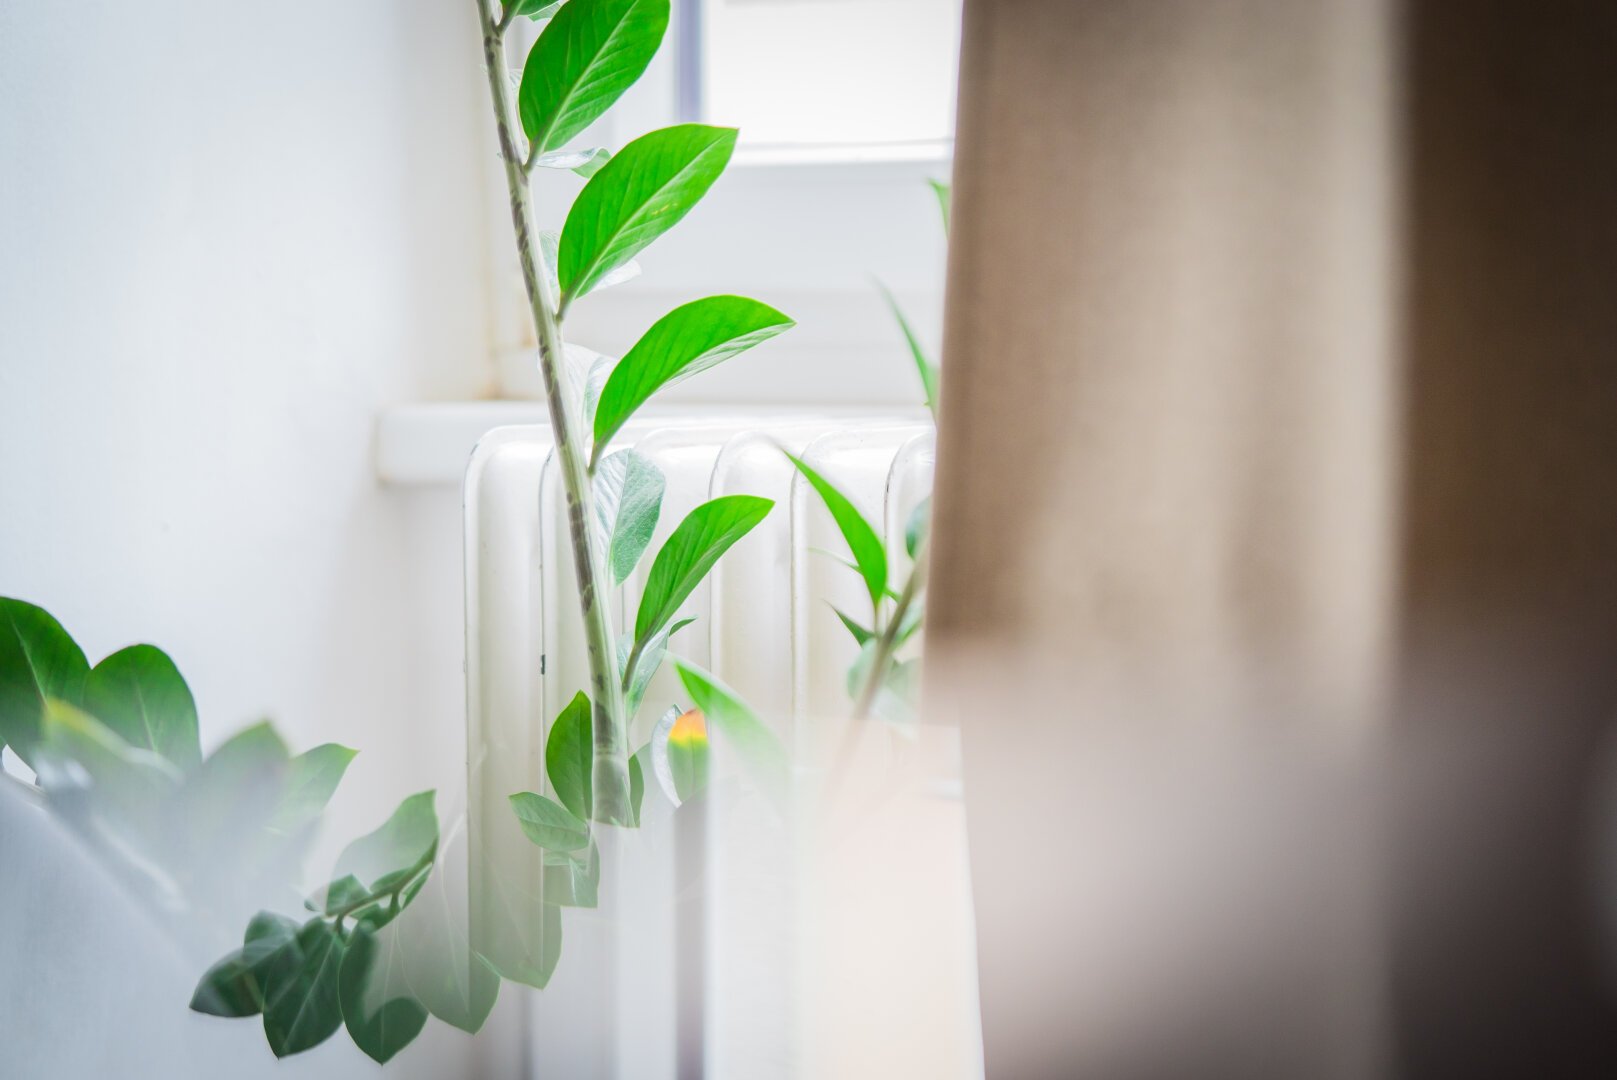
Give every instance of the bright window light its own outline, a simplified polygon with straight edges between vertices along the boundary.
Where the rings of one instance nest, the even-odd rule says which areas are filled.
[[[684,72],[686,112],[741,128],[743,146],[753,150],[845,151],[841,156],[858,158],[882,150],[889,156],[935,155],[946,151],[953,136],[960,13],[959,0],[687,0],[686,12],[696,15],[685,39],[695,47]]]

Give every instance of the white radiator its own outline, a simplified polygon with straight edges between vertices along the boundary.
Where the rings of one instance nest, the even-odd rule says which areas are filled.
[[[547,991],[532,996],[527,1035],[532,1076],[600,1077],[615,1080],[765,1080],[813,1074],[813,1021],[787,973],[802,967],[792,935],[773,931],[790,920],[790,875],[735,853],[793,848],[777,815],[762,806],[691,836],[659,811],[603,853],[602,908],[564,910],[561,961]],[[657,534],[639,568],[615,598],[619,627],[630,625],[652,557],[668,534],[699,502],[725,494],[756,493],[777,502],[766,521],[733,547],[686,606],[695,623],[675,636],[670,651],[711,669],[745,697],[791,749],[802,749],[819,734],[812,718],[847,715],[846,674],[858,651],[827,602],[865,620],[869,603],[861,578],[834,557],[847,551],[829,516],[781,452],[789,449],[838,485],[885,534],[897,582],[909,571],[902,529],[914,507],[932,488],[933,426],[922,418],[719,413],[638,418],[618,442],[650,458],[668,478]],[[487,953],[537,951],[546,929],[540,916],[540,852],[523,837],[506,802],[513,791],[547,791],[542,752],[550,723],[587,679],[560,480],[546,427],[498,429],[480,442],[466,479],[471,914],[473,947]],[[685,697],[670,669],[659,673],[631,732],[631,749],[643,745],[659,713]],[[701,882],[676,881],[674,852],[702,845]],[[647,792],[647,807],[666,805],[655,792]]]

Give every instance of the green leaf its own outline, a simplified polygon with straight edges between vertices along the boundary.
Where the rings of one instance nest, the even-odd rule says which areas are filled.
[[[934,179],[929,179],[928,183],[931,187],[938,201],[946,236],[950,232],[951,207],[952,197],[950,184]]]
[[[667,624],[725,551],[764,519],[774,504],[771,500],[749,495],[731,495],[712,500],[695,508],[671,534],[658,553],[651,569],[636,619],[635,638],[643,653],[653,637]]]
[[[931,362],[912,327],[893,295],[887,287],[877,282],[893,315],[903,332],[925,394],[926,405],[936,418],[940,379],[938,367]]]
[[[343,1020],[354,1043],[365,1053],[380,1064],[384,1064],[417,1037],[425,1025],[429,1011],[410,995],[398,991],[398,933],[388,933],[385,948],[371,929],[362,925],[356,927],[348,939],[339,975],[339,997]]]
[[[864,627],[834,605],[830,605],[841,622],[848,630],[858,644],[862,646],[873,639],[874,635],[872,631]]]
[[[339,879],[351,875],[373,892],[388,891],[431,863],[436,853],[439,836],[437,816],[434,807],[435,792],[430,790],[406,798],[386,822],[375,831],[350,843],[337,861],[334,877]]]
[[[278,1058],[308,1050],[328,1039],[343,1023],[339,992],[339,975],[345,947],[330,924],[320,917],[306,923],[292,940],[283,944],[266,960],[263,973],[265,1035],[272,1051]]]
[[[602,147],[589,148],[591,149],[554,151],[539,155],[534,161],[535,167],[572,171],[585,178],[591,177],[612,158],[610,151]]]
[[[264,1006],[263,977],[269,958],[285,944],[293,940],[298,930],[298,923],[283,916],[261,911],[248,925],[243,946],[227,955],[207,970],[199,981],[190,1004],[191,1010],[215,1016],[237,1018],[260,1014]]]
[[[788,453],[791,461],[819,494],[849,547],[858,570],[866,583],[875,609],[886,592],[888,570],[885,549],[876,531],[864,518],[843,493],[802,460]]]
[[[705,789],[708,781],[710,758],[710,749],[705,718],[701,710],[693,709],[679,715],[665,733],[658,731],[653,736],[664,739],[669,772],[677,803],[684,803]]]
[[[597,520],[614,582],[621,585],[632,572],[649,544],[659,519],[666,483],[662,472],[644,456],[632,450],[624,450],[609,455],[596,467],[593,487]]]
[[[560,302],[560,287],[557,275],[560,239],[559,235],[552,231],[542,231],[540,235],[541,279],[551,306],[556,307]],[[602,276],[593,287],[593,291],[600,291],[634,279],[642,274],[643,268],[638,261],[630,260]],[[593,404],[589,404],[589,389],[587,385],[585,391],[587,420],[586,427],[593,422]],[[602,381],[604,386],[605,374],[603,370]],[[598,387],[595,392],[598,398],[599,391]],[[568,349],[575,348],[569,344]]]
[[[588,182],[570,209],[564,228],[559,253],[559,275],[563,307],[593,289],[609,272],[627,262],[682,219],[717,179],[733,154],[736,130],[688,124],[652,132],[627,145]]]
[[[913,561],[927,537],[930,525],[931,497],[930,495],[921,500],[913,509],[907,521],[905,532],[905,540],[906,552]]]
[[[543,895],[546,904],[561,907],[593,908],[598,905],[600,873],[600,859],[597,845],[592,841],[584,851],[568,852],[546,850],[543,856],[544,874]]]
[[[81,701],[83,685],[90,669],[82,650],[50,614],[38,607],[16,599],[0,597],[0,747],[9,744],[21,760],[33,767],[33,751],[39,739],[46,698],[54,698],[73,705]]]
[[[89,673],[83,688],[83,707],[131,745],[159,753],[185,771],[193,770],[201,761],[196,704],[186,682],[166,652],[151,645],[133,645],[106,657]]]
[[[654,324],[613,369],[600,396],[594,420],[595,453],[600,454],[623,424],[660,389],[700,373],[793,327],[795,322],[767,304],[740,296],[715,296],[690,302],[677,308]]]
[[[617,644],[618,671],[624,686],[626,716],[631,719],[636,716],[651,682],[662,663],[671,637],[694,622],[694,617],[676,621],[658,631],[644,645],[632,676],[625,677],[625,669],[634,644],[631,636],[626,634],[620,637]]]
[[[702,713],[711,732],[716,733],[720,746],[731,748],[764,788],[771,793],[784,793],[787,775],[786,754],[780,741],[734,691],[712,674],[690,663],[676,659],[675,664],[682,682],[695,705]]]
[[[591,702],[581,690],[553,723],[546,745],[546,770],[553,790],[560,801],[576,818],[586,821],[592,816],[593,731]]]
[[[543,848],[554,851],[574,851],[585,847],[590,843],[589,825],[564,807],[539,794],[524,792],[511,795],[509,799],[523,831],[532,842]]]
[[[354,750],[329,742],[316,747],[291,759],[287,766],[285,789],[271,819],[271,828],[286,834],[293,833],[315,819],[325,808],[356,754]]]
[[[527,58],[518,92],[518,110],[525,134],[540,152],[552,151],[566,143],[600,117],[644,72],[659,47],[669,19],[669,0],[575,0],[552,18]]]

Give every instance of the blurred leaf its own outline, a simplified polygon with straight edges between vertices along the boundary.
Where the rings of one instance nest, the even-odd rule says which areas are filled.
[[[334,876],[339,879],[351,875],[373,892],[389,891],[431,863],[436,853],[439,838],[438,821],[434,807],[435,791],[429,790],[411,796],[404,800],[385,823],[373,832],[350,843],[337,860]]]
[[[619,638],[617,646],[619,672],[624,682],[626,716],[632,720],[637,714],[651,682],[659,669],[666,654],[669,641],[673,635],[694,622],[695,618],[684,618],[676,621],[660,630],[644,645],[631,678],[623,673],[632,650],[633,640],[627,633]]]
[[[78,708],[52,698],[46,701],[41,736],[35,748],[35,765],[40,785],[54,802],[82,795],[97,827],[139,859],[165,862],[171,841],[167,829],[175,800],[181,790],[182,774],[169,760],[153,752],[129,745],[108,727]]]
[[[196,705],[186,682],[168,655],[152,645],[133,645],[106,657],[89,672],[82,689],[84,708],[131,745],[160,754],[183,770],[193,770],[201,761]]]
[[[353,749],[327,742],[289,760],[284,791],[269,824],[279,832],[290,834],[309,824],[324,810],[357,752]]]
[[[558,281],[559,249],[560,239],[559,234],[547,230],[540,233],[541,283],[546,291],[550,307],[555,310],[560,302],[560,287]],[[600,291],[639,277],[644,270],[637,260],[630,260],[604,275],[595,284],[592,291]],[[586,386],[585,395],[586,429],[592,424],[594,405],[590,398],[590,389]],[[602,376],[602,386],[610,369],[609,364]],[[595,391],[597,399],[600,391],[598,386]]]
[[[417,1037],[425,1025],[428,1014],[426,1008],[406,993],[398,993],[398,980],[402,980],[402,973],[396,972],[398,934],[388,933],[385,948],[372,930],[362,925],[355,927],[347,942],[339,976],[339,998],[344,1023],[355,1044],[378,1064],[384,1064]]]
[[[807,550],[812,554],[827,558],[845,567],[854,573],[863,576],[862,570],[854,560],[827,550],[812,547]],[[889,584],[884,589],[884,596],[896,602],[901,594]]]
[[[278,1058],[308,1050],[328,1039],[343,1024],[339,993],[339,975],[345,947],[330,924],[318,917],[305,924],[293,939],[282,944],[265,960],[262,977],[264,996],[264,1030],[271,1049]]]
[[[913,561],[916,557],[918,552],[925,541],[929,532],[931,507],[930,506],[931,496],[927,495],[915,506],[907,521],[905,533],[906,552]]]
[[[722,172],[735,148],[735,130],[688,124],[652,132],[627,145],[589,181],[572,206],[563,231],[559,257],[559,275],[564,304],[589,292],[610,272],[628,261],[677,223],[691,210]]]
[[[860,646],[864,645],[874,637],[873,632],[858,623],[840,609],[831,604],[832,609]]]
[[[630,797],[633,823],[635,827],[641,826],[641,814],[645,788],[644,769],[642,762],[649,751],[649,746],[645,746],[630,756],[628,766],[630,781]]]
[[[568,150],[554,151],[539,155],[534,161],[535,167],[572,171],[583,177],[588,178],[592,176],[611,159],[611,152],[602,146],[580,150]]]
[[[795,326],[794,322],[769,305],[740,296],[714,296],[690,302],[675,309],[652,326],[614,368],[601,394],[594,420],[595,453],[600,454],[624,423],[660,389],[700,373]]]
[[[667,731],[666,752],[671,780],[679,803],[683,804],[705,789],[708,783],[710,751],[705,719],[700,710],[693,709],[681,714]]]
[[[939,392],[939,369],[931,362],[912,327],[890,290],[884,284],[877,282],[905,338],[922,385],[926,404],[936,418]]]
[[[9,745],[22,761],[34,767],[33,752],[39,739],[46,698],[54,698],[73,705],[81,702],[83,685],[90,669],[83,652],[52,615],[38,607],[16,599],[0,597],[0,746]]]
[[[555,851],[571,851],[584,848],[590,841],[588,824],[564,807],[539,794],[525,792],[511,795],[509,799],[523,831],[532,842],[545,849]]]
[[[544,876],[543,894],[547,906],[591,908],[598,906],[600,872],[600,859],[597,845],[592,841],[585,850],[574,852],[547,850],[543,854]]]
[[[585,430],[593,430],[594,416],[601,392],[616,362],[612,357],[597,355],[588,366],[584,379],[582,395],[582,425]]]
[[[946,236],[949,232],[950,228],[952,194],[950,185],[935,179],[929,179],[928,183],[932,189],[938,201]]]
[[[295,938],[299,925],[288,917],[261,911],[249,922],[244,938],[244,945],[211,966],[199,981],[190,1004],[190,1009],[211,1015],[235,1018],[257,1015],[263,1010],[264,1002],[262,978],[269,958],[284,945]]]
[[[820,495],[853,555],[858,570],[866,582],[874,609],[878,608],[887,588],[888,569],[885,549],[876,531],[864,518],[845,495],[800,458],[787,454],[791,461]]]
[[[717,734],[719,747],[732,749],[766,792],[777,795],[784,792],[787,775],[785,751],[779,740],[733,690],[713,675],[692,664],[676,659],[674,663],[682,681],[695,706],[704,716],[708,727]]]
[[[529,142],[541,152],[556,150],[596,120],[643,74],[660,45],[669,20],[669,0],[576,0],[554,15],[527,58],[518,92],[518,113]]]
[[[596,466],[593,486],[597,521],[603,545],[608,551],[608,561],[614,583],[621,585],[632,572],[649,544],[658,521],[666,484],[664,476],[650,460],[633,450],[624,450],[609,455]]]
[[[440,1020],[472,1035],[484,1025],[498,997],[501,977],[487,959],[471,947],[465,883],[453,886],[453,875],[443,871],[443,865],[435,864],[426,876],[418,899],[379,935],[379,941],[398,934],[398,952],[409,994]],[[451,827],[444,843],[465,843],[465,830]],[[465,857],[463,850],[438,855],[446,863]]]
[[[591,700],[580,690],[552,724],[545,751],[546,770],[553,790],[559,800],[576,818],[586,821],[592,816],[592,779],[594,755]]]
[[[770,500],[750,495],[731,495],[714,499],[695,508],[668,537],[653,563],[637,614],[634,636],[643,653],[653,637],[667,624],[725,551],[764,519],[774,504]]]
[[[305,902],[305,907],[309,910],[333,915],[371,896],[371,890],[352,873],[333,881],[317,891],[316,895]]]

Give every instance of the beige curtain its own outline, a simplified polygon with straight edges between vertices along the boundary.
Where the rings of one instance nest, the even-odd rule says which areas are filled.
[[[966,0],[928,647],[928,708],[962,726],[988,1076],[1153,1075],[1194,1051],[1205,1075],[1235,1075],[1554,1075],[1565,1062],[1611,1063],[1612,894],[1602,892],[1617,846],[1595,807],[1610,783],[1607,729],[1617,695],[1617,4],[1479,0]],[[1172,962],[1134,987],[1147,1003],[1185,992],[1181,1027],[1141,1031],[1089,962],[1096,933],[1074,920],[1097,890],[1081,870],[1096,844],[1129,832],[1096,823],[1110,813],[1140,826],[1141,800],[1084,801],[1107,776],[1084,771],[1120,731],[1165,733],[1180,748],[1305,738],[1309,749],[1258,770],[1277,786],[1311,762],[1342,783],[1298,813],[1365,826],[1312,868],[1325,900],[1274,978],[1218,998],[1220,962],[1208,960],[1206,985],[1174,986]],[[1164,879],[1193,885],[1139,927],[1197,926],[1216,869]],[[1225,1022],[1230,1000],[1270,1016]],[[1162,780],[1160,754],[1138,778]],[[1160,821],[1141,836],[1180,835]],[[1277,795],[1269,817],[1297,808]]]

